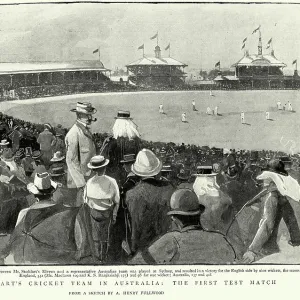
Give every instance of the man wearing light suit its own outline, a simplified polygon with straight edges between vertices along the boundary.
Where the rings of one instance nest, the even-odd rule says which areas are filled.
[[[66,162],[68,167],[67,182],[68,188],[73,190],[74,194],[74,206],[80,206],[83,202],[83,189],[87,180],[91,174],[91,170],[87,166],[90,160],[96,153],[96,148],[90,128],[91,123],[96,121],[98,119],[91,117],[97,110],[89,103],[84,103],[78,102],[76,108],[71,110],[72,112],[76,112],[77,118],[76,122],[68,132],[65,139],[66,147]]]

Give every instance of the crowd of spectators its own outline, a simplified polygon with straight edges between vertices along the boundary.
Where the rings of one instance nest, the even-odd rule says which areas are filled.
[[[151,150],[162,163],[161,176],[174,188],[178,187],[191,188],[195,182],[196,175],[205,172],[206,168],[212,168],[212,172],[216,174],[216,182],[221,190],[232,199],[231,205],[235,214],[250,199],[262,189],[261,182],[256,180],[257,175],[265,168],[271,159],[278,158],[283,162],[290,175],[299,180],[299,168],[300,158],[298,154],[289,155],[283,152],[267,150],[253,151],[238,149],[231,149],[185,144],[180,144],[140,140],[138,148]],[[66,169],[66,164],[62,162],[66,152],[64,138],[68,130],[60,125],[52,126],[48,124],[35,124],[0,113],[0,152],[1,156],[0,165],[0,193],[2,214],[0,218],[0,232],[7,233],[12,231],[17,221],[19,211],[33,204],[36,200],[28,195],[26,184],[33,182],[35,174],[42,172],[56,173],[52,170]],[[122,168],[116,169],[112,164],[108,164],[106,173],[114,178],[120,188],[121,194],[132,184],[116,173],[121,172]],[[51,139],[51,152],[43,156],[42,141],[41,134],[46,130]],[[107,133],[94,133],[93,138],[99,150],[110,135]],[[117,221],[116,227],[119,232],[114,235],[124,234],[124,221],[121,216],[122,221]],[[123,257],[120,258],[120,251],[115,247],[114,260],[124,262]],[[66,179],[55,178],[63,187],[66,183]],[[68,199],[67,187],[62,195]],[[137,212],[143,208],[136,207]],[[160,226],[168,226],[163,222]],[[159,212],[164,214],[165,210]],[[161,196],[158,193],[155,197]],[[159,232],[164,232],[159,228]]]

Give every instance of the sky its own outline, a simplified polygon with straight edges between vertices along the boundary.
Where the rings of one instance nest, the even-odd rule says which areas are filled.
[[[287,64],[287,69],[293,69],[292,61],[296,59],[300,60],[300,4],[157,4],[119,4],[82,3],[78,4],[45,4],[0,6],[0,62],[86,60],[98,59],[98,55],[91,53],[100,46],[101,60],[107,68],[114,70],[116,67],[123,68],[128,64],[142,57],[142,51],[137,48],[144,43],[145,47],[145,55],[154,55],[155,40],[149,38],[158,32],[160,46],[162,50],[162,56],[168,56],[168,51],[163,50],[171,42],[171,57],[188,64],[190,70],[209,70],[213,68],[216,62],[221,61],[221,68],[227,68],[240,59],[244,53],[241,49],[243,39],[247,37],[246,49],[251,53],[257,53],[258,34],[252,34],[253,30],[261,24],[261,29],[264,53],[270,53],[266,49],[267,41],[272,38],[274,51],[277,58]]]

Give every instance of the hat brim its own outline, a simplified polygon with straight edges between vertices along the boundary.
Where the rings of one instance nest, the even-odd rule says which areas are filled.
[[[193,174],[190,176],[201,177],[211,177],[216,176],[219,174],[217,173],[213,173],[209,174]]]
[[[168,212],[167,215],[178,215],[191,216],[200,215],[202,211],[200,208],[199,210],[195,211],[186,212],[177,210],[173,210]]]
[[[162,162],[160,161],[158,166],[154,169],[152,171],[146,172],[141,172],[135,169],[134,163],[131,167],[131,171],[136,175],[142,177],[151,177],[156,175],[159,174],[159,173],[162,169]]]
[[[128,163],[132,163],[135,162],[135,159],[130,159],[132,160],[121,160],[120,163],[124,164]]]
[[[75,112],[76,114],[76,112],[85,114],[89,115],[90,114],[95,114],[97,111],[97,109],[93,108],[92,111],[79,111],[75,108],[70,110],[71,112]]]
[[[32,156],[32,159],[36,160],[37,159],[41,158],[42,155],[38,155],[40,156]]]
[[[94,166],[90,163],[87,164],[87,167],[90,169],[99,169],[104,167],[108,165],[109,164],[109,160],[107,159],[106,159],[104,164],[103,164],[100,166]]]
[[[129,117],[114,117],[114,119],[126,119],[133,120],[133,118]]]
[[[177,178],[183,180],[188,180],[189,178],[189,176],[183,176],[177,175]]]
[[[57,177],[62,176],[66,174],[64,171],[63,173],[57,174],[50,173],[50,176],[53,177]]]
[[[34,184],[35,183],[29,183],[27,186],[28,191],[34,195],[48,195],[53,194],[56,190],[58,186],[56,182],[52,181],[51,182],[51,187],[48,189],[43,190],[39,190]]]
[[[52,162],[59,162],[64,160],[65,158],[65,156],[61,157],[63,158],[59,158],[53,159],[53,158],[49,161]]]

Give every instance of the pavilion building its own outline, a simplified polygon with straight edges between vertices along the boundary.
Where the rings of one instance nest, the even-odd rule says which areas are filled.
[[[230,67],[234,68],[235,74],[234,76],[223,76],[220,74],[214,80],[217,85],[224,87],[240,89],[264,89],[285,88],[285,79],[283,69],[287,65],[282,62],[276,57],[272,47],[269,54],[263,54],[262,48],[262,44],[261,33],[259,29],[258,54],[251,54],[246,50],[243,57],[237,62]]]
[[[145,88],[162,88],[167,87],[178,88],[182,87],[185,83],[186,74],[183,69],[187,66],[185,63],[180,62],[173,58],[169,57],[161,57],[161,48],[157,45],[154,50],[155,56],[151,57],[143,55],[143,57],[136,61],[127,65],[126,64],[128,75],[128,82],[137,86]]]

